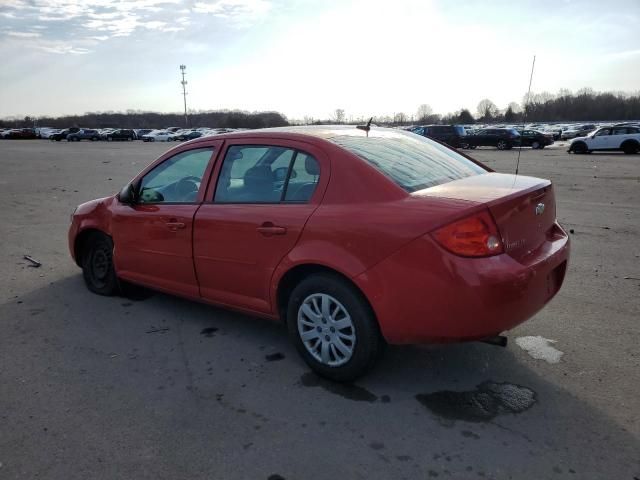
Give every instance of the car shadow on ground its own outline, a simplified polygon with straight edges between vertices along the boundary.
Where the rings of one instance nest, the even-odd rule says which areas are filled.
[[[256,446],[242,453],[250,464],[252,455],[264,455],[268,442],[259,448],[263,437],[278,444],[312,440],[349,443],[354,450],[334,453],[337,464],[343,456],[356,458],[372,472],[395,471],[411,477],[411,467],[443,474],[493,471],[494,479],[524,471],[533,479],[576,474],[573,478],[635,478],[640,472],[637,454],[640,442],[634,435],[580,397],[549,381],[523,360],[521,351],[476,343],[454,345],[389,347],[373,372],[352,385],[334,384],[311,374],[288,341],[286,330],[279,324],[158,293],[139,292],[133,297],[100,297],[86,291],[80,275],[73,275],[0,305],[0,312],[5,322],[0,351],[10,412],[20,418],[22,401],[34,408],[46,408],[40,402],[64,394],[66,405],[88,407],[108,420],[97,420],[107,441],[122,434],[123,425],[131,425],[131,437],[136,439],[139,417],[154,412],[152,429],[168,433],[180,428],[183,444],[169,446],[157,439],[159,452],[174,448],[169,456],[187,459],[207,450],[201,443],[221,429],[209,412],[214,407],[225,411],[224,421],[239,425],[233,441]],[[46,397],[25,400],[21,384],[9,381],[9,369],[19,366]],[[291,478],[303,477],[310,458],[304,452],[287,463]],[[74,428],[85,428],[69,420],[65,439],[82,451],[82,442],[73,440]],[[15,423],[6,441],[23,434]]]

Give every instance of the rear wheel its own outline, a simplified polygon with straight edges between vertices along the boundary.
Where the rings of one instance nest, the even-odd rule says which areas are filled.
[[[370,307],[359,291],[345,280],[336,275],[323,273],[310,276],[301,281],[292,292],[288,302],[287,314],[289,334],[298,351],[310,368],[320,375],[335,381],[344,382],[353,381],[371,368],[379,356],[383,346],[383,341],[374,315]]]
[[[498,150],[503,150],[507,149],[508,146],[506,141],[502,140],[500,140],[499,142],[498,140],[497,146],[496,144]]]
[[[640,145],[636,142],[629,141],[624,143],[621,147],[624,153],[627,154],[635,154],[639,152],[640,150]]]
[[[532,142],[532,146],[531,144],[532,149],[537,149],[541,148],[540,143],[537,141]]]
[[[118,283],[113,264],[113,243],[110,237],[104,234],[96,232],[91,234],[85,243],[82,254],[82,259],[81,263],[83,272],[83,276],[88,289],[94,293],[101,295],[110,296],[118,292]]]

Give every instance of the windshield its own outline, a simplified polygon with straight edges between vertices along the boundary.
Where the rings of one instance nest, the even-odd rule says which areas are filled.
[[[361,136],[342,135],[328,138],[334,143],[361,157],[409,193],[470,176],[486,173],[485,169],[457,153],[453,150],[430,140],[422,136],[402,131],[393,132],[372,130],[369,137]]]

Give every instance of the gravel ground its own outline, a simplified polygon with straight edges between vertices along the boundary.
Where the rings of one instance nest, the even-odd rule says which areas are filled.
[[[598,479],[639,480],[640,472],[640,360],[638,349],[640,308],[640,157],[617,154],[567,155],[562,144],[538,151],[522,149],[520,173],[554,180],[560,221],[572,234],[572,257],[564,288],[543,311],[508,334],[511,341],[506,349],[478,343],[447,346],[391,347],[374,371],[355,385],[342,386],[324,382],[310,373],[288,342],[284,328],[276,324],[161,294],[106,298],[89,293],[67,251],[66,235],[71,211],[78,203],[114,192],[167,148],[167,144],[119,143],[53,143],[45,141],[0,141],[0,233],[2,238],[0,292],[0,479],[272,479],[391,478]],[[514,172],[517,152],[478,149],[470,153],[500,172]],[[43,264],[35,269],[22,256],[30,255]]]

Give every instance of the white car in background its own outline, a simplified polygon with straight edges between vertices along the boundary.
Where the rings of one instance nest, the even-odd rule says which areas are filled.
[[[166,142],[170,141],[173,134],[173,132],[165,130],[155,130],[147,134],[142,136],[142,140],[145,142]]]
[[[593,151],[616,151],[620,150],[627,154],[635,154],[640,152],[640,127],[630,126],[610,126],[602,127],[598,129],[586,136],[576,138],[571,141],[568,152],[578,153],[590,153]]]
[[[53,134],[58,133],[62,130],[49,127],[41,127],[37,129],[36,130],[36,134],[40,137],[38,138],[48,139]]]

